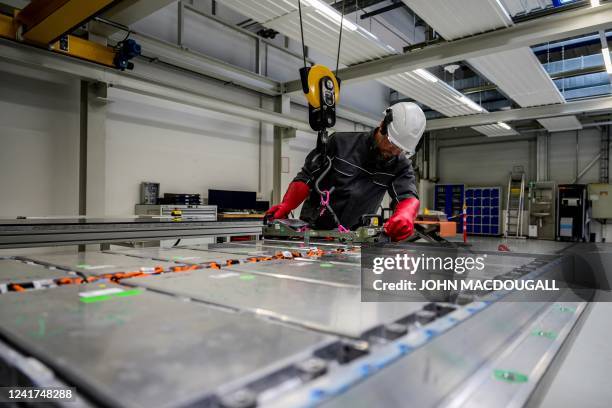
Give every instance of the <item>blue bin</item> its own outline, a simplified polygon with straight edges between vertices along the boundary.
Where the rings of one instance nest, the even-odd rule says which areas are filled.
[[[490,200],[491,202],[490,198],[483,198],[482,201],[482,206],[489,207],[490,205]]]
[[[473,197],[473,190],[471,189],[467,189],[466,192],[466,197],[470,198]]]
[[[488,216],[483,216],[482,219],[482,224],[486,224],[489,225],[490,223],[490,217]]]
[[[467,227],[467,231],[468,233],[472,233],[473,231],[473,224],[468,224]]]
[[[490,197],[491,193],[490,189],[483,189],[482,192],[482,197],[488,197],[486,198]]]
[[[473,206],[473,198],[467,198],[466,201],[467,206],[469,207]]]
[[[499,235],[499,228],[496,226],[491,226],[491,231],[490,233],[494,235]]]
[[[482,205],[482,200],[479,198],[475,198],[474,201],[474,206],[478,206],[477,207]]]
[[[482,228],[482,233],[485,234],[490,234],[490,226],[488,225],[483,225]]]
[[[481,215],[481,210],[483,210],[479,207],[474,207],[474,215]]]
[[[495,207],[499,207],[499,199],[497,198],[492,198],[490,204],[491,206]]]
[[[482,213],[480,214],[485,215],[487,216],[490,215],[490,208],[488,207],[483,207],[482,209]]]
[[[492,189],[491,192],[491,197],[494,198],[498,198],[500,194],[500,190],[498,189]]]
[[[481,190],[474,190],[474,198],[481,198]]]
[[[481,232],[481,226],[479,225],[474,225],[474,233],[476,234],[480,234]]]

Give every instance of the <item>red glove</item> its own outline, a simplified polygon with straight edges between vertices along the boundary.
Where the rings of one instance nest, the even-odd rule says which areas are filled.
[[[412,197],[404,200],[398,203],[394,212],[394,213],[384,225],[384,232],[394,241],[401,241],[406,239],[412,235],[414,230],[414,225],[419,209],[420,203],[418,199]]]
[[[291,211],[298,207],[308,196],[310,192],[310,188],[306,183],[299,181],[294,181],[289,186],[283,198],[283,200],[280,204],[272,206],[266,213],[266,215],[271,215],[271,220],[278,219],[285,219]]]

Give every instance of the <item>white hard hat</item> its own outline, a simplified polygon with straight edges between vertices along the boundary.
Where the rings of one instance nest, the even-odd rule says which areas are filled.
[[[385,119],[387,126],[387,134],[389,141],[406,152],[408,156],[413,155],[425,129],[426,123],[426,118],[423,111],[417,104],[410,102],[400,102],[392,106],[385,111]]]

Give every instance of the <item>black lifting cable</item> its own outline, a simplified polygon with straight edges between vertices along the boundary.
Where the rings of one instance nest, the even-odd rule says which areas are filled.
[[[342,37],[343,31],[343,24],[345,12],[345,8],[346,2],[349,0],[343,0],[342,6],[341,17],[340,28],[338,46],[337,55],[337,59],[335,73],[333,73],[337,76],[339,67],[339,63],[341,48]]]
[[[303,65],[305,69],[307,67],[306,56],[306,48],[304,40],[303,20],[302,17],[301,0],[298,0],[299,19],[300,23],[301,40],[302,44]]]

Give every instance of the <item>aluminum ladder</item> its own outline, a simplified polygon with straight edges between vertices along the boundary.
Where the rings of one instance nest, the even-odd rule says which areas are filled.
[[[523,236],[523,218],[524,202],[525,180],[525,173],[522,166],[515,166],[509,177],[505,215],[504,232],[504,237],[509,238],[517,238]]]

